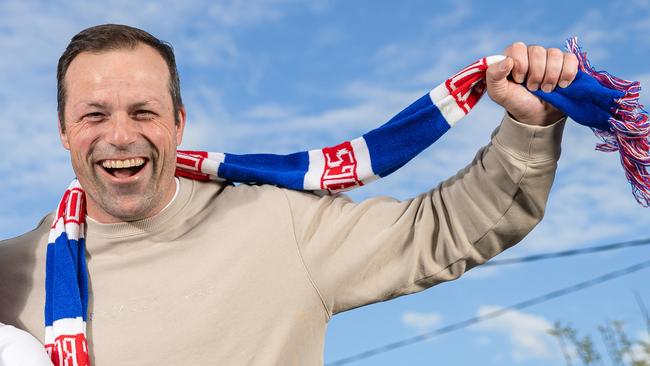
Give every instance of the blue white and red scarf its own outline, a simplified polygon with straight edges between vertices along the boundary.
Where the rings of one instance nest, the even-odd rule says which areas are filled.
[[[493,56],[481,59],[465,68],[416,101],[383,125],[355,139],[330,147],[286,155],[264,154],[241,155],[192,151],[178,151],[176,175],[193,179],[264,183],[300,190],[323,190],[338,192],[364,185],[394,172],[432,144],[470,111],[485,92],[485,73],[489,65],[503,60],[503,56]],[[533,94],[557,107],[578,123],[591,127],[603,141],[596,149],[606,151],[619,151],[626,176],[632,185],[635,198],[643,206],[650,206],[650,164],[649,139],[650,126],[647,116],[638,102],[640,87],[639,83],[616,78],[605,72],[594,71],[574,39],[570,39],[567,47],[579,57],[580,69],[575,80],[569,87],[549,93],[538,91]],[[45,346],[55,366],[89,365],[86,329],[88,294],[88,276],[85,258],[85,194],[76,179],[71,184],[61,200],[48,240],[46,272]]]

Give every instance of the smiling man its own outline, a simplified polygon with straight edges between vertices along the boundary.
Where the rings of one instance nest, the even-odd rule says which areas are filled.
[[[549,90],[570,84],[578,70],[575,57],[557,50],[515,43],[506,49],[507,59],[488,68],[487,84],[489,96],[508,111],[490,142],[466,168],[434,189],[405,202],[381,197],[354,204],[343,195],[323,196],[265,185],[238,185],[174,178],[176,148],[181,142],[186,121],[172,49],[144,31],[126,26],[106,25],[86,29],[74,37],[58,63],[60,137],[64,147],[70,151],[73,168],[87,195],[87,259],[90,282],[88,341],[91,362],[96,365],[320,365],[326,327],[333,314],[418,291],[457,277],[518,242],[541,220],[559,156],[564,116],[523,88]],[[43,329],[45,254],[52,213],[32,232],[0,243],[0,321],[25,329],[42,341]]]
[[[176,146],[180,145],[185,124],[185,115],[179,93],[172,90],[179,86],[173,53],[162,45],[157,50],[134,39],[114,39],[116,50],[107,53],[101,40],[82,36],[68,48],[59,65],[59,113],[61,137],[64,147],[70,151],[73,167],[87,195],[87,209],[89,216],[99,222],[108,223],[139,220],[155,215],[171,200],[177,187],[174,179]],[[170,78],[169,65],[173,65],[174,75]],[[167,62],[161,57],[161,52],[166,52]],[[131,44],[118,45],[120,41]],[[156,45],[153,40],[149,44]]]

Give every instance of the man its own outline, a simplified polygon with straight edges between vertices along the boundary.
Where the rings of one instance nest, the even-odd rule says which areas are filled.
[[[524,89],[549,91],[569,85],[578,70],[576,58],[559,50],[514,43],[504,51],[508,58],[487,70],[488,95],[508,111],[492,139],[471,164],[433,190],[405,202],[381,197],[354,204],[344,196],[322,196],[264,185],[233,185],[174,178],[175,152],[182,139],[186,115],[181,99],[172,49],[145,32],[125,26],[107,25],[88,29],[75,36],[60,59],[58,69],[60,136],[64,147],[69,150],[76,175],[87,194],[87,259],[90,281],[88,336],[93,365],[131,364],[136,365],[320,365],[328,318],[339,312],[421,290],[456,277],[519,241],[542,217],[559,155],[564,115]],[[16,325],[42,340],[43,322],[45,248],[52,215],[47,216],[33,232],[0,243],[0,321]]]

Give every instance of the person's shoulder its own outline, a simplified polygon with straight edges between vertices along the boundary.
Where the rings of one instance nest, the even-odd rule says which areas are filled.
[[[327,191],[307,191],[290,189],[268,184],[250,183],[241,183],[235,184],[228,182],[202,181],[189,181],[192,188],[192,201],[196,203],[200,202],[203,204],[217,204],[223,208],[233,205],[241,205],[247,202],[259,204],[267,204],[274,207],[280,207],[288,201],[296,201],[305,203],[309,203],[329,201],[337,201],[349,203],[353,202],[346,194],[332,194]]]
[[[181,192],[178,197],[185,203],[186,207],[183,209],[186,215],[192,216],[203,212],[222,211],[247,206],[250,204],[257,207],[274,206],[281,204],[284,199],[281,189],[273,185],[259,184],[234,184],[230,182],[214,181],[203,181],[181,178]]]
[[[48,213],[39,223],[35,229],[16,237],[0,241],[0,321],[12,323],[24,329],[33,328],[28,326],[36,323],[36,319],[41,319],[35,314],[42,314],[42,310],[34,313],[34,303],[42,303],[44,296],[44,290],[47,243],[53,215]]]
[[[3,263],[18,260],[19,258],[27,256],[40,248],[44,249],[46,247],[52,219],[52,214],[50,213],[43,217],[34,229],[16,237],[2,240],[0,240],[0,268],[4,267]]]
[[[209,181],[189,180],[192,187],[192,194],[193,198],[201,200],[209,200],[217,197],[222,198],[227,198],[236,197],[241,198],[255,196],[267,196],[279,193],[283,189],[273,185],[256,183],[236,183],[221,181]]]
[[[258,199],[275,199],[279,198],[283,200],[296,196],[301,197],[306,200],[317,200],[324,199],[328,200],[337,199],[348,201],[352,200],[346,195],[341,193],[337,194],[330,193],[329,191],[323,190],[318,191],[294,189],[268,184],[247,183],[243,183],[229,187],[226,192],[242,198],[242,197]]]

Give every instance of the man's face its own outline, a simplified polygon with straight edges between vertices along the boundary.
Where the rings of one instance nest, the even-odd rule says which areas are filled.
[[[104,223],[138,220],[155,215],[171,200],[175,191],[174,175],[176,146],[180,145],[185,121],[184,109],[179,112],[179,124],[175,123],[172,101],[168,86],[169,72],[165,61],[152,47],[139,45],[134,49],[117,50],[99,53],[81,53],[71,63],[65,76],[65,83],[67,95],[65,103],[65,131],[60,134],[64,147],[70,151],[73,168],[87,195],[87,213],[94,219]]]

